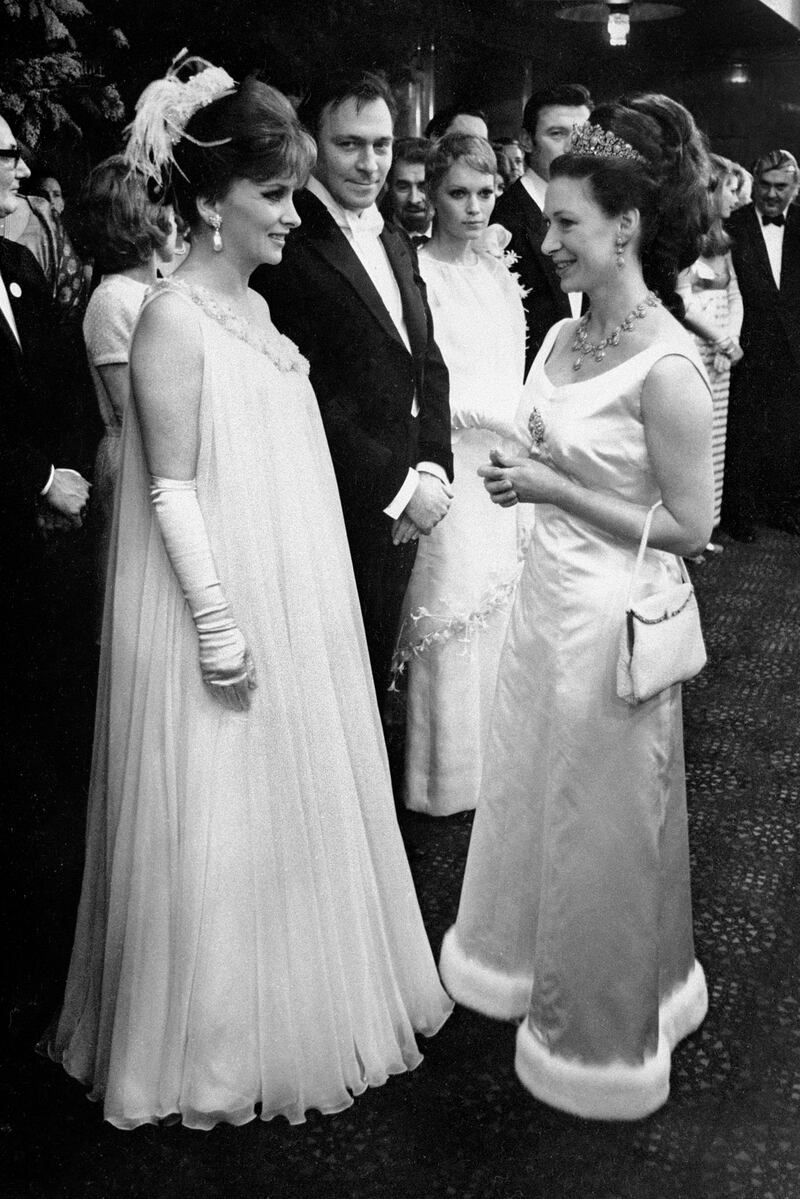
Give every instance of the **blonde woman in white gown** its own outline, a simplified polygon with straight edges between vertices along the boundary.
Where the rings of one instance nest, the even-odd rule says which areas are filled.
[[[405,803],[411,809],[440,817],[475,807],[480,783],[483,747],[494,694],[499,658],[520,566],[515,514],[488,505],[478,470],[492,449],[510,439],[524,376],[525,321],[519,284],[501,257],[509,238],[502,226],[488,226],[494,203],[495,154],[488,142],[476,136],[455,133],[445,136],[431,148],[426,166],[426,184],[435,213],[432,239],[419,251],[420,272],[425,280],[436,340],[449,371],[452,438],[455,467],[454,498],[447,517],[420,543],[405,602],[394,668],[408,668],[408,707],[405,768]]]
[[[732,161],[711,154],[712,173],[709,189],[713,221],[700,240],[701,254],[693,265],[680,273],[677,290],[685,304],[684,323],[695,335],[697,345],[711,383],[714,415],[713,430],[713,454],[715,485],[714,528],[720,524],[724,476],[725,451],[731,367],[740,361],[743,355],[739,342],[743,317],[743,304],[730,251],[730,240],[722,225],[735,208],[738,182]]]
[[[415,1033],[433,1034],[452,1007],[439,983],[400,838],[335,478],[305,359],[273,326],[264,300],[247,287],[255,265],[279,263],[286,238],[298,222],[291,195],[313,162],[314,147],[280,93],[250,80],[237,89],[226,73],[211,67],[185,84],[157,85],[139,101],[147,152],[158,113],[180,169],[172,178],[180,210],[192,228],[192,252],[184,269],[151,291],[133,337],[131,403],[126,413],[105,616],[83,889],[66,996],[51,1053],[103,1103],[105,1118],[122,1130],[177,1117],[192,1129],[280,1116],[301,1123],[308,1108],[337,1113],[362,1091],[420,1063]],[[135,122],[128,153],[146,165]]]

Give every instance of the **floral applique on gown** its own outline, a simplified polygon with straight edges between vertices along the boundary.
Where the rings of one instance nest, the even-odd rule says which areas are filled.
[[[51,1053],[103,1103],[106,1119],[123,1129],[177,1115],[193,1129],[248,1121],[256,1114],[302,1122],[308,1108],[337,1113],[366,1088],[420,1063],[415,1031],[434,1034],[452,1007],[438,980],[396,820],[388,769],[335,479],[305,359],[277,330],[246,327],[202,289],[167,280],[152,292],[180,295],[202,330],[205,360],[199,422],[198,494],[221,583],[252,652],[259,678],[248,714],[229,711],[215,701],[200,679],[195,628],[163,547],[148,497],[149,482],[135,409],[126,411],[106,604],[82,898],[65,1001]]]
[[[524,1085],[546,1103],[586,1117],[628,1119],[646,1115],[667,1100],[671,1049],[703,1020],[707,1005],[706,985],[693,945],[680,685],[632,708],[616,695],[616,666],[626,593],[637,548],[553,506],[539,504],[505,644],[457,922],[444,938],[440,966],[446,987],[455,1000],[499,1019],[523,1019],[517,1038],[516,1070]],[[655,362],[673,353],[689,360],[706,380],[693,342],[682,331],[594,378],[556,386],[548,378],[544,365],[564,321],[552,328],[530,371],[519,414],[525,425],[537,409],[541,458],[583,485],[649,507],[660,495],[648,457],[640,408],[642,385]],[[651,549],[645,556],[645,576],[656,589],[679,576],[674,556]]]
[[[515,420],[524,378],[525,352],[525,319],[518,279],[501,260],[484,251],[465,263],[443,263],[423,248],[418,255],[439,346],[449,372],[454,472],[453,501],[445,519],[420,541],[402,612],[394,668],[408,669],[405,777],[405,803],[411,809],[440,817],[475,807],[479,790],[483,755],[502,647],[521,566],[519,550],[519,510],[493,506],[477,472],[496,446],[524,453],[515,436]]]

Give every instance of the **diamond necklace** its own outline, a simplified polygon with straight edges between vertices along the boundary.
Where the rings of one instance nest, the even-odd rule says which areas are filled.
[[[585,357],[592,355],[595,362],[602,362],[606,355],[607,347],[618,346],[622,333],[629,332],[633,329],[635,320],[645,319],[649,308],[657,307],[660,302],[657,296],[649,290],[646,296],[613,330],[608,336],[595,343],[589,341],[587,327],[592,314],[589,310],[580,320],[571,349],[579,355],[573,363],[573,371],[580,371]]]

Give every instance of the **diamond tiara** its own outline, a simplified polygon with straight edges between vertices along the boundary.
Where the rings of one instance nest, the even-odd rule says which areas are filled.
[[[646,159],[628,143],[615,135],[590,122],[573,127],[569,153],[604,158],[613,158],[646,163]]]

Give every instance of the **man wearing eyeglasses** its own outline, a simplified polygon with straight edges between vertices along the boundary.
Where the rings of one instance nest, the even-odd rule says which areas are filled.
[[[2,435],[0,446],[0,500],[3,515],[29,513],[38,496],[68,521],[80,525],[89,495],[89,484],[76,471],[54,464],[59,421],[57,397],[52,393],[54,379],[47,379],[42,369],[48,359],[53,337],[47,282],[30,252],[3,237],[0,241],[0,337],[4,400],[0,412]],[[17,208],[20,182],[30,175],[8,123],[0,117],[0,223]]]
[[[66,640],[75,634],[76,623],[64,618],[71,606],[66,597],[75,588],[64,572],[81,570],[77,560],[52,551],[45,543],[43,529],[78,528],[83,522],[90,486],[81,474],[65,465],[58,449],[72,433],[68,426],[73,391],[79,386],[59,355],[60,334],[47,281],[31,252],[0,235],[0,529],[5,561],[0,581],[0,627],[2,631],[2,776],[4,787],[3,824],[0,828],[3,932],[7,942],[0,950],[4,961],[11,964],[0,998],[0,1021],[4,1036],[35,1034],[20,1014],[55,997],[44,993],[61,967],[49,946],[59,938],[47,932],[47,909],[68,908],[63,860],[69,859],[72,847],[59,843],[59,861],[42,850],[54,837],[61,791],[74,803],[69,787],[66,751],[71,718],[81,700],[69,672],[61,668]],[[29,173],[9,124],[0,116],[0,232],[18,204],[19,186]]]

